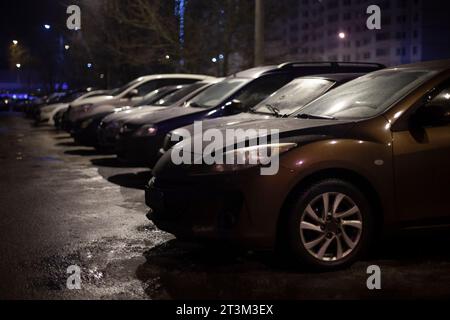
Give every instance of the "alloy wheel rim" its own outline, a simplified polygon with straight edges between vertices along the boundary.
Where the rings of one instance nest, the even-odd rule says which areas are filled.
[[[363,230],[363,222],[361,213],[359,208],[351,198],[345,194],[329,192],[321,194],[310,202],[307,206],[302,215],[300,223],[300,232],[302,244],[313,257],[321,261],[328,262],[333,262],[342,260],[352,253],[357,247],[360,241]]]

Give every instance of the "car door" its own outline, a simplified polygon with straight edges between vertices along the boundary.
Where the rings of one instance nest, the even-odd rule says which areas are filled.
[[[408,130],[393,133],[394,149],[394,157],[397,209],[402,222],[430,224],[450,222],[450,120],[450,86],[448,82],[440,88],[436,90],[436,94],[423,105],[411,118]],[[439,109],[438,115],[434,112],[429,111]]]

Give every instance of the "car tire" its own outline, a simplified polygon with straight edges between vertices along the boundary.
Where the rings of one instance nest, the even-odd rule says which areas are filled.
[[[365,195],[354,185],[346,181],[338,179],[328,179],[313,184],[308,188],[298,191],[294,196],[289,209],[284,230],[287,231],[285,235],[286,241],[282,242],[287,246],[289,257],[295,262],[322,271],[333,270],[347,267],[359,259],[367,252],[374,234],[374,220],[370,203]]]

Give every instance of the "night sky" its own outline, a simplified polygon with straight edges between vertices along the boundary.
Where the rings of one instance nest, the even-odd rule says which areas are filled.
[[[1,14],[0,23],[0,69],[8,68],[7,54],[9,46],[14,39],[19,41],[28,47],[31,51],[39,44],[37,40],[40,33],[44,32],[43,25],[47,23],[54,26],[62,25],[66,18],[66,8],[63,4],[70,0],[2,0],[0,3],[0,10]]]

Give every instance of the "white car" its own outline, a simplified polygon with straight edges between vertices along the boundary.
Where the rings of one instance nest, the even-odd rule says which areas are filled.
[[[155,90],[166,86],[188,84],[210,79],[214,79],[214,77],[204,75],[192,74],[161,74],[157,75],[151,75],[138,78],[120,88],[115,90],[109,95],[90,98],[71,104],[68,115],[69,123],[75,123],[87,113],[94,108],[106,104],[113,105],[118,101],[126,102],[127,100],[131,104],[135,104],[141,101],[145,95]]]
[[[54,104],[49,105],[44,107],[40,109],[39,121],[46,123],[50,125],[54,125],[54,117],[58,112],[63,110],[67,110],[71,103],[76,103],[82,101],[86,99],[104,95],[110,91],[98,90],[99,91],[81,92],[74,93],[65,98],[61,102]]]

